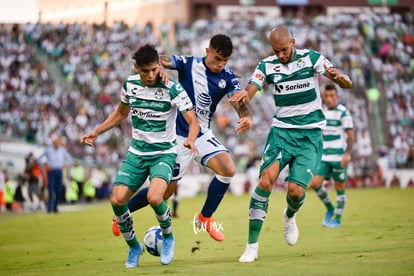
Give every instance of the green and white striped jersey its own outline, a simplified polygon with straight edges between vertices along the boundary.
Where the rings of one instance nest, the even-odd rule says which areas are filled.
[[[276,109],[273,117],[272,126],[283,128],[310,129],[319,128],[323,129],[326,123],[324,115],[322,111],[322,104],[318,82],[318,74],[323,75],[325,71],[324,66],[333,67],[329,60],[328,60],[317,51],[305,49],[295,49],[294,59],[287,64],[282,64],[276,55],[270,56],[260,61],[255,70],[249,82],[261,89],[265,81],[273,87],[273,96]]]
[[[136,74],[128,77],[124,82],[122,89],[121,102],[131,107],[132,130],[132,138],[129,151],[138,155],[154,155],[162,153],[177,153],[176,140],[176,122],[177,110],[184,112],[193,109],[192,103],[186,92],[178,82],[172,79],[166,85],[160,82],[152,86],[147,86],[143,85],[140,79],[140,75]]]
[[[327,125],[323,132],[323,150],[322,161],[330,161],[339,162],[341,161],[346,148],[346,137],[347,139],[346,130],[349,129],[353,129],[353,123],[352,118],[346,107],[339,103],[334,109],[329,109],[324,105],[323,110],[327,119]]]

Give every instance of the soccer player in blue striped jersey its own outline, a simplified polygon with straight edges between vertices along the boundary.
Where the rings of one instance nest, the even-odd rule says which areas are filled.
[[[174,175],[164,198],[169,198],[173,192],[177,184],[193,160],[211,169],[215,174],[208,188],[207,197],[201,210],[196,219],[196,223],[209,233],[212,238],[217,241],[224,241],[224,235],[214,219],[213,215],[223,198],[235,173],[235,165],[226,147],[216,138],[211,129],[211,121],[218,104],[225,96],[229,97],[240,92],[240,84],[238,78],[227,64],[232,55],[233,47],[231,39],[223,34],[216,34],[211,38],[205,57],[172,55],[168,56],[161,56],[161,63],[166,69],[178,70],[178,79],[188,94],[195,107],[198,122],[201,130],[195,143],[200,154],[193,155],[187,148],[180,146],[180,141],[187,139],[188,123],[184,121],[182,116],[178,113],[177,122],[177,131],[179,148]],[[240,118],[235,132],[242,134],[252,127],[252,119],[247,105],[243,102],[232,102],[233,106]],[[128,205],[132,212],[146,205],[146,190],[142,189],[131,199]]]
[[[322,94],[323,108],[327,121],[327,125],[323,132],[323,152],[322,159],[310,183],[309,188],[313,188],[327,209],[322,225],[331,228],[335,228],[341,226],[341,218],[343,213],[346,200],[345,185],[348,177],[347,172],[348,165],[351,159],[351,153],[355,138],[353,127],[353,121],[350,113],[344,105],[338,103],[339,96],[336,87],[332,84],[327,84]],[[324,180],[329,180],[332,178],[334,181],[337,197],[336,198],[336,207],[334,207],[330,200],[326,189],[323,184]]]
[[[230,101],[249,101],[259,89],[262,89],[265,82],[272,86],[275,106],[275,111],[262,158],[260,169],[259,183],[251,197],[249,212],[249,225],[248,240],[245,251],[239,259],[240,262],[254,262],[258,257],[258,240],[263,224],[268,212],[268,201],[275,182],[283,168],[289,165],[288,188],[286,196],[287,208],[283,210],[284,235],[285,241],[290,245],[296,244],[299,234],[295,218],[298,211],[305,201],[305,191],[321,158],[322,152],[322,129],[327,125],[323,111],[318,83],[318,75],[322,75],[344,88],[351,88],[352,83],[348,76],[339,72],[323,55],[314,50],[300,49],[295,49],[295,40],[290,33],[287,27],[280,26],[271,30],[269,38],[274,54],[260,61],[244,91],[233,96]]]
[[[189,126],[186,138],[182,143],[193,154],[197,153],[195,142],[200,129],[191,100],[181,85],[171,78],[164,83],[160,75],[161,66],[158,52],[153,45],[148,44],[141,47],[134,53],[133,57],[136,74],[129,76],[124,82],[120,99],[117,109],[110,114],[107,119],[81,138],[81,142],[91,147],[99,135],[114,127],[131,114],[132,132],[132,139],[127,153],[117,173],[113,186],[111,197],[111,203],[115,218],[123,236],[130,249],[128,258],[125,264],[126,268],[137,267],[143,248],[136,238],[132,216],[128,208],[128,202],[131,197],[145,182],[148,177],[150,181],[147,199],[153,210],[162,230],[163,240],[160,258],[161,264],[168,265],[174,258],[174,238],[172,230],[170,209],[163,197],[172,176],[177,154],[176,115],[180,112]]]

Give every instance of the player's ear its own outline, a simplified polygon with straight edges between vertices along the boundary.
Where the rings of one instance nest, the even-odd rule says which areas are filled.
[[[137,73],[139,73],[139,68],[135,63],[134,65],[134,71]]]

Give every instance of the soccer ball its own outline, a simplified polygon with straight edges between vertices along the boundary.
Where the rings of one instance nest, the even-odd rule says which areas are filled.
[[[162,245],[163,236],[162,234],[161,227],[159,226],[153,226],[147,230],[144,236],[144,245],[146,250],[152,255],[156,256],[160,256]]]

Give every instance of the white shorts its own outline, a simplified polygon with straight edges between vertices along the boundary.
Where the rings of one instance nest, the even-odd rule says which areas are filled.
[[[213,157],[222,152],[229,152],[227,148],[215,137],[211,131],[210,131],[197,138],[195,142],[195,145],[198,150],[199,154],[197,155],[191,155],[189,149],[183,146],[183,144],[187,137],[177,136],[178,153],[173,176],[171,180],[176,181],[180,180],[186,171],[193,160],[199,163],[203,166],[207,166],[208,161]]]

